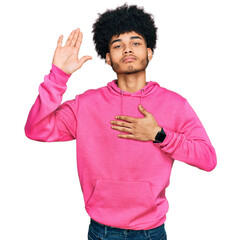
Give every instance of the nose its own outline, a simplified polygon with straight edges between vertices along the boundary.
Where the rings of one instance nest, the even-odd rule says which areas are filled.
[[[123,53],[125,54],[132,53],[134,51],[128,46],[126,46]]]
[[[129,50],[125,50],[124,52],[125,54],[130,53],[132,53],[132,50],[130,48]]]

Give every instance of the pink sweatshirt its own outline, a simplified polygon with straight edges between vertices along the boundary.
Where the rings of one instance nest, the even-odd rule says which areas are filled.
[[[25,133],[28,138],[38,141],[52,142],[57,141],[66,141],[76,139],[78,173],[83,194],[86,210],[91,218],[100,223],[119,228],[138,230],[146,230],[157,227],[165,222],[168,209],[168,202],[165,196],[165,190],[168,186],[172,167],[174,160],[181,161],[206,171],[212,171],[216,165],[216,153],[201,122],[186,99],[174,92],[160,86],[157,82],[149,81],[145,87],[134,93],[130,93],[122,90],[117,86],[117,80],[113,80],[103,87],[96,89],[90,89],[61,105],[62,97],[67,88],[66,83],[71,75],[64,72],[52,63],[52,68],[49,74],[44,76],[44,82],[39,85],[39,94],[29,113],[25,128]],[[115,120],[115,116],[120,115],[142,118],[142,113],[137,109],[140,103],[148,112],[152,113],[159,126],[163,127],[167,136],[162,143],[155,143],[151,141],[142,141],[116,137],[120,132],[111,128],[110,120]]]

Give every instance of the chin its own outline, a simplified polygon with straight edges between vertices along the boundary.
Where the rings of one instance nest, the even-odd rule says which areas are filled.
[[[142,70],[132,69],[134,70],[128,70],[123,73],[126,74],[133,74],[137,73],[141,71],[144,71]]]
[[[125,66],[121,66],[117,64],[113,64],[112,67],[113,71],[117,73],[118,74],[134,74],[140,72],[145,71],[145,70],[147,66],[148,65],[142,66],[137,66],[133,65]]]
[[[146,67],[142,68],[144,67],[140,68],[134,68],[133,66],[129,66],[124,72],[126,74],[132,74],[140,72],[145,71]]]

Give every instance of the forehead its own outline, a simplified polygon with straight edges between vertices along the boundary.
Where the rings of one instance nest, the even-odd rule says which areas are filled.
[[[122,41],[123,40],[128,40],[132,38],[133,37],[138,37],[142,39],[143,40],[145,39],[139,34],[134,31],[132,31],[130,32],[124,33],[119,35],[115,35],[111,38],[110,43],[113,41],[118,39]]]

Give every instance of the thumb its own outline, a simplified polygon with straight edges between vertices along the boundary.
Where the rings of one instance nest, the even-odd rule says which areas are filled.
[[[83,64],[87,61],[92,59],[92,57],[90,56],[83,56],[82,58],[78,60],[79,66],[79,68],[81,68]]]
[[[139,109],[141,112],[142,113],[145,115],[148,115],[149,113],[147,110],[146,111],[142,105],[137,106],[139,107]]]

